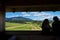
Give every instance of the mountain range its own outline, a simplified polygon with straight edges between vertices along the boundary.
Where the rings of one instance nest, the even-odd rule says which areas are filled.
[[[21,17],[10,17],[12,18],[7,18],[4,20],[9,21],[43,21],[41,20],[33,20],[29,18]],[[51,21],[53,20],[48,20]]]
[[[7,18],[4,20],[8,21],[12,21],[10,20],[15,21],[22,21],[20,20],[29,21],[33,21],[33,20],[28,18],[22,17],[10,17],[12,18]]]

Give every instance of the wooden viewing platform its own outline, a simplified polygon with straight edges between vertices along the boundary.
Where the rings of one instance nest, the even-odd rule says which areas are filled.
[[[29,31],[31,32],[27,31],[28,32],[24,31],[26,32],[22,31],[16,32],[17,31],[13,32],[15,31],[6,31],[5,28],[5,12],[14,12],[12,11],[18,12],[23,11],[21,12],[26,11],[51,11],[55,12],[56,11],[60,11],[60,1],[58,0],[0,0],[0,32],[4,32],[4,31],[8,34],[12,34],[17,36],[18,40],[51,40],[56,38],[53,36],[44,36],[40,34],[42,32],[38,31]],[[13,10],[14,9],[16,10]]]

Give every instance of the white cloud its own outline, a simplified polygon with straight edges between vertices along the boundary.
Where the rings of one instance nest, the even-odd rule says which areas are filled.
[[[30,14],[27,12],[22,12],[23,15],[21,16],[35,16],[40,17],[49,18],[53,16],[49,13],[43,12],[30,12]]]
[[[14,16],[9,16],[12,17],[16,17]]]
[[[22,16],[32,16],[26,12],[22,12]]]
[[[60,16],[59,17],[60,19]]]
[[[43,11],[43,15],[42,13],[41,17],[49,19],[54,17],[53,16],[53,15],[49,13],[44,13]]]
[[[29,17],[27,16],[32,16],[32,17],[36,16],[37,17],[32,19],[35,20],[43,20],[47,18],[48,19],[52,19],[54,15],[50,14],[51,13],[41,12],[22,12],[21,11],[22,15],[14,15],[10,17],[16,17],[21,16],[25,17],[25,16]],[[60,16],[59,17],[60,19]]]
[[[35,20],[39,20],[37,21],[42,20],[42,21],[46,18],[39,17],[32,19]]]
[[[22,12],[22,14],[26,14],[28,12]]]
[[[40,16],[39,12],[31,12],[29,13],[33,16]]]
[[[32,16],[38,16],[39,18],[42,17],[43,19],[48,18],[52,18],[54,16],[49,13],[43,12],[32,12],[30,13],[34,15]]]
[[[31,16],[28,14],[23,14],[23,16]]]
[[[9,16],[12,17],[19,17],[21,15],[11,15],[13,16]]]
[[[48,14],[44,12],[31,12],[30,11],[31,15],[36,16],[46,16],[46,17],[50,15],[48,12]]]
[[[47,18],[48,19],[52,19],[54,15],[50,14],[51,13],[41,12],[22,12],[22,16],[25,16],[23,17],[28,16],[33,16],[31,17],[36,16],[37,18],[32,19],[34,20],[43,20]]]
[[[15,15],[15,17],[21,16],[19,15]]]
[[[52,19],[54,15],[50,14],[51,13],[41,12],[31,12],[30,11],[31,15],[38,17],[33,19],[34,20],[41,20],[48,19]]]

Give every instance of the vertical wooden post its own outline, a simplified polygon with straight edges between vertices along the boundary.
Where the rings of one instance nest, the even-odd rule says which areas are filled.
[[[0,32],[4,31],[5,27],[5,6],[4,5],[0,5]]]

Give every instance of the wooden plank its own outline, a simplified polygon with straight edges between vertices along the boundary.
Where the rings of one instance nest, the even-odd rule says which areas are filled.
[[[60,11],[60,5],[33,5],[29,6],[6,6],[6,11],[12,12],[12,8],[13,8],[17,9],[15,11],[19,12],[20,11]]]
[[[44,5],[55,4],[60,4],[60,1],[58,0],[6,0],[5,3],[5,5]]]

